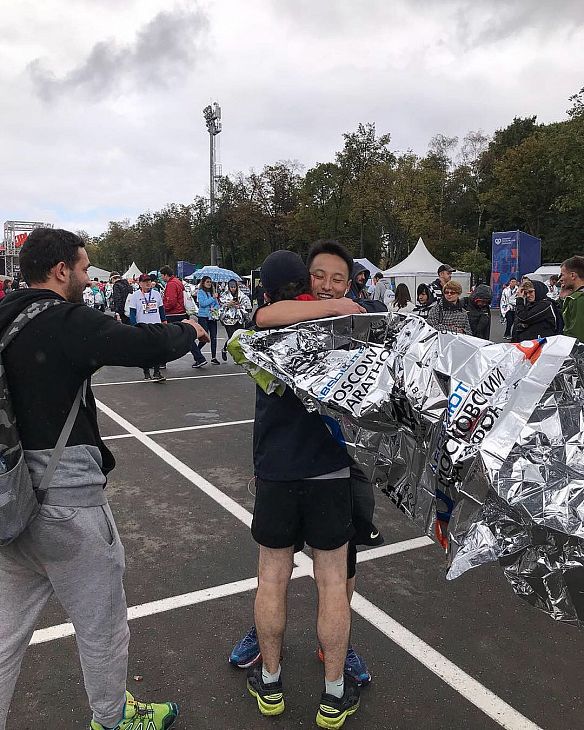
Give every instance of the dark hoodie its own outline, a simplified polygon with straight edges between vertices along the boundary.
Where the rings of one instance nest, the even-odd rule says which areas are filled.
[[[125,326],[107,315],[87,306],[63,301],[62,305],[49,308],[30,322],[5,350],[2,356],[21,440],[34,485],[38,485],[80,385],[101,367],[107,365],[142,367],[173,360],[187,353],[195,337],[195,329],[183,324]],[[47,503],[74,506],[94,504],[105,482],[105,475],[115,466],[115,460],[100,438],[94,395],[88,386],[86,401],[81,407],[60,463],[52,481]],[[22,310],[35,301],[45,299],[62,299],[57,293],[46,289],[27,289],[14,292],[0,303],[0,333],[4,330]],[[81,495],[71,498],[72,490]]]
[[[552,336],[558,333],[561,329],[561,318],[552,300],[547,296],[548,290],[545,284],[535,280],[533,284],[535,291],[535,302],[530,302],[522,297],[517,297],[516,301],[515,320],[512,332],[512,342],[518,342]]]
[[[387,308],[382,301],[368,299],[365,287],[367,278],[362,286],[357,283],[356,278],[359,273],[364,272],[369,276],[369,271],[361,264],[354,262],[351,277],[351,287],[345,296],[358,302],[368,313],[376,313],[387,312]]]
[[[357,262],[354,262],[351,274],[351,286],[346,296],[354,300],[361,299],[367,299],[367,296],[365,286],[370,273],[365,266]],[[361,286],[357,281],[357,276],[364,272],[367,274],[364,282]]]
[[[486,340],[490,339],[491,316],[490,305],[492,298],[492,292],[490,286],[482,284],[476,287],[468,298],[465,299],[465,306],[467,310],[471,330],[473,335]]]

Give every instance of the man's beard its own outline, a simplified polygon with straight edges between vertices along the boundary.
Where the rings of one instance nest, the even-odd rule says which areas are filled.
[[[72,271],[65,294],[65,299],[70,302],[75,303],[83,303],[83,292],[85,288],[84,282],[77,278]]]

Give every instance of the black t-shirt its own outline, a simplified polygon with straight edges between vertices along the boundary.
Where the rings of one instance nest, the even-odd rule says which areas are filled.
[[[345,448],[335,440],[320,415],[316,413],[309,413],[292,391],[287,387],[282,397],[276,394],[268,395],[258,386],[256,390],[256,405],[253,440],[254,471],[259,478],[270,481],[292,481],[305,479],[337,471],[351,465],[352,461]]]
[[[269,481],[296,481],[334,472],[349,466],[353,463],[344,446],[335,440],[319,413],[309,412],[288,386],[282,396],[276,394],[268,395],[257,385],[253,441],[254,470],[257,477]]]

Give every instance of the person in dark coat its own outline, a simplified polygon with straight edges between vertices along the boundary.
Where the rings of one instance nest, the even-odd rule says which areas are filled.
[[[346,295],[349,298],[353,300],[369,299],[367,292],[366,283],[370,275],[370,273],[365,266],[357,262],[354,262],[351,274],[351,285]],[[385,307],[383,311],[388,311]]]
[[[492,299],[492,292],[490,287],[484,283],[476,287],[468,298],[465,299],[465,308],[467,309],[470,326],[473,336],[487,340],[490,340],[491,315],[490,306]]]
[[[130,324],[130,319],[125,313],[125,304],[128,295],[133,293],[133,288],[127,280],[122,278],[117,272],[113,272],[111,278],[113,286],[112,290],[113,310],[115,314],[115,318],[125,324]]]
[[[518,342],[556,335],[561,329],[561,317],[553,301],[547,296],[548,290],[545,284],[537,281],[533,282],[526,280],[521,286],[516,299],[516,316],[512,333],[512,342]]]

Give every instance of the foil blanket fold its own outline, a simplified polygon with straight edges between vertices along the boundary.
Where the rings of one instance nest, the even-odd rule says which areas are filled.
[[[448,552],[448,579],[456,578],[470,568],[497,560],[516,594],[558,620],[580,625],[584,620],[584,346],[565,336],[514,344],[496,344],[468,336],[438,332],[417,316],[387,314],[349,316],[306,322],[279,330],[240,333],[239,343],[246,357],[293,389],[308,410],[318,410],[334,427],[336,421],[351,456],[360,464],[369,478],[394,504]]]

